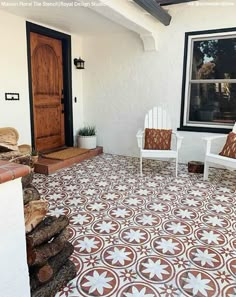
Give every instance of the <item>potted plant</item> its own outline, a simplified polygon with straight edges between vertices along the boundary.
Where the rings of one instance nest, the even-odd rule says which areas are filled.
[[[78,147],[88,149],[92,149],[96,148],[96,130],[95,126],[84,126],[83,128],[79,129],[78,134]]]

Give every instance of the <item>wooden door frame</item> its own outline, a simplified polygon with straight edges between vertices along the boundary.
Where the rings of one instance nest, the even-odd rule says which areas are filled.
[[[73,115],[72,92],[72,86],[71,63],[71,36],[64,33],[47,28],[30,22],[26,21],[27,48],[28,72],[29,91],[30,109],[31,133],[31,139],[32,147],[35,148],[34,124],[33,103],[32,80],[31,58],[30,45],[30,32],[36,33],[61,40],[62,44],[63,70],[63,77],[64,99],[64,103],[65,125],[65,146],[73,146],[74,142],[73,135]]]

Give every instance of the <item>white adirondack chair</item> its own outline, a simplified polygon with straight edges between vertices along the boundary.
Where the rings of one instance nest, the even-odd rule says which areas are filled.
[[[222,166],[229,169],[236,169],[236,159],[231,158],[219,155],[219,153],[222,149],[226,141],[228,135],[227,134],[225,135],[215,136],[209,137],[205,137],[202,139],[206,141],[206,151],[205,155],[204,172],[204,180],[207,180],[208,178],[210,163],[211,165],[213,164]],[[235,123],[232,130],[235,134],[236,132],[236,121]]]
[[[149,111],[145,117],[144,126],[144,130],[139,130],[136,135],[139,149],[140,149],[140,173],[142,177],[142,158],[159,159],[175,159],[176,163],[176,177],[178,170],[178,152],[181,146],[182,141],[183,137],[179,136],[177,132],[172,131],[171,148],[170,150],[150,150],[144,149],[145,132],[145,128],[167,129],[171,129],[171,123],[170,118],[165,110],[160,107],[155,107]]]

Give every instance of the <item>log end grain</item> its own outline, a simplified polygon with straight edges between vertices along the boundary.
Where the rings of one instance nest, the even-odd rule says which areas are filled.
[[[199,161],[189,161],[188,164],[188,172],[193,173],[203,173],[204,171],[204,163]]]

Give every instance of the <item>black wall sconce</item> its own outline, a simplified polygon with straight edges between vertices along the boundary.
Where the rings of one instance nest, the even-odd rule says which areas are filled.
[[[80,58],[79,59],[75,58],[74,60],[74,64],[76,67],[76,69],[85,69],[84,66],[85,61]]]

